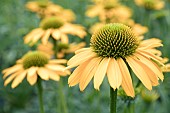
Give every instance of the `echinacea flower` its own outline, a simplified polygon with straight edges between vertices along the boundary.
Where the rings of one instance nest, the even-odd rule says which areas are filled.
[[[95,32],[92,36],[90,42],[90,47],[81,49],[76,51],[74,56],[67,62],[68,66],[66,69],[72,68],[78,66],[70,76],[68,80],[69,86],[73,86],[79,83],[80,90],[83,91],[87,86],[93,77],[94,83],[94,88],[98,90],[106,74],[110,85],[114,90],[118,89],[121,85],[128,96],[134,97],[135,95],[132,81],[130,73],[128,67],[130,67],[134,73],[139,79],[147,89],[151,90],[152,86],[156,86],[159,84],[158,81],[160,78],[163,82],[164,77],[161,70],[157,64],[158,63],[163,65],[160,60],[163,59],[159,56],[157,56],[149,51],[151,48],[155,48],[163,45],[157,42],[147,43],[142,43],[142,40],[138,40],[138,39],[134,34],[130,27],[123,24],[117,23],[110,23],[112,24],[107,24]]]
[[[51,79],[59,82],[60,76],[65,76],[69,74],[71,72],[67,70],[66,71],[66,72],[61,71],[66,67],[63,65],[62,64],[66,63],[66,60],[64,59],[54,59],[50,60],[48,56],[46,56],[46,54],[42,52],[36,51],[33,52],[29,52],[25,55],[19,60],[17,61],[16,65],[13,66],[9,68],[3,70],[2,73],[4,74],[3,78],[5,79],[4,86],[8,85],[13,79],[12,86],[12,88],[14,88],[18,86],[23,80],[25,78],[27,78],[27,81],[31,84],[29,85],[34,85],[37,81],[38,77],[39,77],[44,80],[48,80]]]
[[[143,7],[150,10],[159,10],[163,8],[165,4],[166,3],[162,0],[135,0],[135,3],[139,6]]]
[[[122,23],[131,17],[132,13],[130,9],[127,7],[120,4],[119,3],[117,0],[97,0],[99,1],[95,1],[95,4],[89,7],[86,13],[86,15],[89,17],[93,17],[91,18],[98,16],[100,21],[103,22],[118,22]]]
[[[50,1],[31,1],[27,3],[26,6],[27,9],[38,14],[41,18],[43,18],[51,16],[56,16],[64,19],[65,21],[70,22],[74,21],[76,17],[75,16],[75,15],[72,10],[68,9],[65,9],[59,5],[55,4]]]
[[[33,30],[28,34],[24,37],[24,41],[27,45],[29,42],[31,46],[32,45],[36,43],[40,38],[42,42],[42,44],[46,44],[48,43],[48,39],[51,37],[56,40],[61,40],[61,42],[66,43],[70,42],[69,41],[68,37],[67,35],[69,34],[77,36],[81,38],[85,38],[83,37],[87,34],[86,33],[84,29],[85,28],[80,25],[74,24],[73,24],[66,22],[59,18],[55,17],[50,17],[43,19],[40,24],[40,27]]]

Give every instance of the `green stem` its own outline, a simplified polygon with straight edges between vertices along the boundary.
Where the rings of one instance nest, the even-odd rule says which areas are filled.
[[[44,113],[43,100],[43,90],[41,82],[41,80],[42,79],[38,78],[37,85],[38,92],[39,104],[40,113]]]
[[[110,88],[110,113],[116,113],[116,109],[117,95],[117,88],[115,91],[111,86]]]
[[[68,113],[67,106],[64,95],[63,88],[63,83],[62,79],[60,79],[59,84],[59,93],[60,99],[61,105],[60,103],[61,107],[61,111],[62,110],[64,111],[61,113]],[[54,52],[55,59],[56,57],[57,59],[58,49],[57,45],[58,46],[57,40],[56,40],[52,38],[53,40],[54,48],[53,46]]]
[[[61,107],[63,111],[63,113],[68,113],[67,105],[65,99],[64,93],[62,89],[63,89],[63,83],[62,79],[60,79],[59,84],[59,94],[61,103]]]

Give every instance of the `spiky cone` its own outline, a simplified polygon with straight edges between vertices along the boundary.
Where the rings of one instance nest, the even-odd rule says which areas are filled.
[[[23,80],[25,78],[26,78],[30,85],[34,85],[37,81],[38,78],[40,78],[43,80],[47,80],[51,79],[59,82],[60,76],[65,76],[71,73],[70,72],[69,70],[66,70],[66,72],[63,72],[63,69],[65,69],[65,66],[61,64],[67,63],[65,59],[52,59],[50,60],[48,56],[44,53],[39,51],[32,51],[34,52],[29,52],[22,57],[22,58],[15,63],[17,64],[9,68],[3,70],[2,73],[4,74],[3,79],[5,79],[4,86],[7,86],[12,80],[12,84],[11,87],[14,88],[18,86]]]
[[[48,17],[42,20],[40,24],[40,27],[33,30],[24,37],[24,43],[32,45],[36,43],[37,41],[41,39],[42,43],[42,44],[46,45],[47,44],[50,37],[51,37],[56,40],[60,40],[63,43],[68,43],[69,41],[68,34],[77,36],[81,38],[85,38],[84,37],[86,34],[85,29],[84,27],[80,25],[74,24],[69,23],[60,18],[53,16],[55,17]]]
[[[129,96],[134,97],[135,95],[133,87],[133,83],[131,77],[128,67],[129,66],[135,74],[147,89],[152,90],[152,86],[156,86],[160,83],[158,81],[159,79],[163,81],[164,77],[160,68],[157,64],[164,65],[161,61],[163,59],[159,56],[157,56],[149,50],[163,45],[159,42],[153,40],[151,44],[150,41],[146,41],[140,40],[135,36],[132,30],[128,26],[118,23],[114,23],[110,24],[107,24],[95,32],[92,36],[90,42],[90,47],[81,49],[76,51],[74,56],[68,61],[68,67],[65,69],[69,69],[78,66],[69,77],[68,82],[69,86],[74,86],[79,83],[80,90],[83,91],[87,86],[93,77],[94,84],[94,88],[98,90],[103,81],[106,74],[109,84],[114,90],[118,89],[121,85],[125,92]]]

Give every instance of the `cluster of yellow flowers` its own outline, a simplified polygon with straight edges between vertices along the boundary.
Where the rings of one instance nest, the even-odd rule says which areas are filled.
[[[170,64],[166,64],[167,60],[161,57],[161,51],[156,49],[158,47],[163,46],[160,39],[152,38],[147,40],[143,40],[144,34],[148,32],[148,28],[147,27],[135,22],[132,18],[132,10],[128,7],[122,4],[117,0],[93,0],[94,5],[89,6],[85,14],[91,18],[96,17],[100,20],[90,27],[89,31],[92,35],[90,41],[90,47],[82,48],[86,45],[85,42],[77,43],[70,43],[69,34],[83,39],[87,34],[84,27],[78,24],[73,24],[76,18],[74,13],[70,9],[66,9],[47,0],[43,1],[34,1],[26,3],[26,8],[31,11],[37,13],[40,18],[40,22],[39,27],[34,29],[24,37],[24,43],[32,46],[36,44],[37,45],[37,50],[29,52],[16,62],[14,66],[3,70],[5,82],[4,83],[5,86],[13,80],[12,84],[12,88],[14,88],[20,84],[25,77],[32,86],[36,83],[38,78],[45,80],[51,79],[59,82],[60,76],[65,76],[71,74],[68,79],[69,86],[79,85],[81,92],[85,89],[92,79],[94,80],[94,88],[99,90],[105,76],[107,77],[111,88],[115,90],[121,87],[128,96],[135,97],[134,85],[130,71],[131,69],[137,77],[148,90],[152,90],[152,87],[159,85],[159,80],[163,81],[164,77],[163,72],[170,72]],[[157,10],[162,8],[164,6],[164,2],[160,0],[152,1],[154,0],[135,0],[136,4],[147,9],[153,9]],[[66,54],[75,52],[75,55],[68,61],[64,59]],[[77,68],[71,73],[69,69],[74,67]],[[148,94],[143,91],[142,96]],[[63,66],[67,62],[68,67]],[[158,98],[157,94],[154,99]]]

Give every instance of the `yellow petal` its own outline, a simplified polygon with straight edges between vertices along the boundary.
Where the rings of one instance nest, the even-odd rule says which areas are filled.
[[[61,80],[60,79],[60,77],[56,72],[49,70],[49,75],[50,79],[57,81]]]
[[[79,83],[81,78],[82,72],[85,68],[89,62],[91,60],[88,60],[86,61],[77,67],[73,72],[68,79],[68,82],[69,86],[73,86]]]
[[[43,36],[44,32],[43,29],[42,31],[34,35],[32,41],[33,45],[35,43]]]
[[[69,42],[68,36],[64,34],[62,34],[61,37],[61,42],[64,43],[68,44]]]
[[[38,74],[41,78],[41,79],[45,80],[49,80],[49,73],[47,69],[43,67],[39,67],[41,68],[37,68],[39,69],[37,70]]]
[[[78,54],[85,51],[90,51],[92,49],[90,48],[83,48],[78,50],[77,51],[76,49],[75,54]]]
[[[53,29],[49,29],[47,30],[46,30],[43,37],[42,38],[42,44],[46,45],[48,42],[49,36],[50,38],[51,30]]]
[[[3,79],[4,78],[5,78],[9,75],[13,73],[22,69],[23,68],[21,64],[17,65],[16,65],[12,67],[6,69],[1,72],[4,73]]]
[[[16,72],[11,75],[5,80],[4,85],[5,86],[7,86],[16,76],[22,72],[23,71],[20,71]]]
[[[24,43],[26,43],[26,44],[32,41],[30,40],[33,40],[33,36],[37,34],[40,34],[38,33],[42,31],[42,29],[40,28],[38,28],[31,31],[31,32],[24,37]]]
[[[146,67],[147,65],[149,69],[150,68],[163,82],[164,77],[160,69],[158,69],[160,68],[154,65],[157,65],[148,58],[139,54],[135,54],[140,60],[140,61],[146,65]]]
[[[28,76],[27,74],[27,81],[31,84],[29,85],[33,85],[37,82],[37,78],[38,78],[36,73],[32,74],[34,75]]]
[[[101,58],[93,58],[93,60],[92,58],[83,70],[81,77],[79,86],[81,91],[83,91],[89,83],[92,78],[96,72],[98,66],[101,60]]]
[[[58,64],[62,63],[66,63],[68,61],[64,59],[53,59],[48,62],[50,63]]]
[[[32,67],[28,69],[27,76],[32,76],[36,74],[37,68],[38,67]]]
[[[12,88],[14,88],[20,84],[22,82],[26,75],[27,71],[28,70],[24,70],[24,71],[19,74],[19,75],[15,77],[14,81],[12,83]]]
[[[161,62],[162,60],[162,58],[151,53],[145,50],[146,51],[142,50],[139,50],[139,52],[135,52],[142,55],[148,58],[151,58],[157,62],[161,65],[163,66],[165,65]]]
[[[151,90],[152,88],[151,82],[147,75],[147,74],[140,64],[142,64],[140,62],[133,58],[129,57],[126,58],[126,59],[129,65],[133,71],[136,75],[141,81],[147,89]]]
[[[103,80],[106,73],[107,68],[110,60],[110,58],[106,58],[102,59],[102,60],[99,65],[94,76],[94,88],[98,90],[99,90],[99,88]]]
[[[77,54],[70,59],[67,63],[69,66],[66,68],[68,69],[76,66],[90,59],[91,59],[96,56],[96,54],[90,50],[91,51],[80,52],[82,53]]]
[[[61,37],[61,32],[58,30],[54,30],[52,34],[53,38],[57,40],[59,40]]]
[[[134,97],[135,95],[134,91],[131,77],[128,69],[127,66],[124,61],[123,61],[120,57],[117,61],[121,71],[122,77],[122,85],[121,85],[124,90],[128,96]]]
[[[122,77],[121,72],[119,66],[117,62],[114,58],[111,58],[107,69],[107,74],[109,83],[111,87],[115,90],[117,87],[117,90],[120,86],[122,82]]]
[[[65,68],[65,66],[61,65],[52,64],[48,64],[44,66],[47,68],[55,71],[63,71]]]

